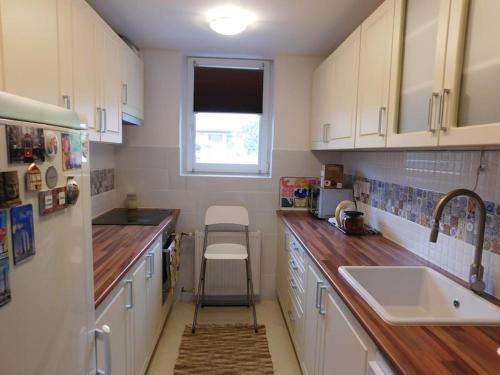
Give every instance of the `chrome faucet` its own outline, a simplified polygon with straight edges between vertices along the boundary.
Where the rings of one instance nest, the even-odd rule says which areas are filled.
[[[486,210],[484,202],[478,194],[468,189],[458,189],[449,192],[442,197],[435,208],[433,215],[434,221],[432,226],[429,241],[435,243],[437,240],[439,229],[439,224],[444,208],[451,199],[460,196],[469,196],[477,201],[480,213],[479,220],[479,231],[474,253],[474,260],[470,267],[469,280],[469,288],[473,291],[479,294],[483,292],[486,284],[483,281],[484,268],[481,263],[482,259],[483,245],[485,229],[486,214]]]

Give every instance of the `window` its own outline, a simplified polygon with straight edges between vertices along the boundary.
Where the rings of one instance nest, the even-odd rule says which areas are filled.
[[[185,105],[185,115],[182,136],[182,171],[187,174],[235,175],[255,175],[270,176],[270,157],[272,141],[270,79],[270,61],[200,58],[188,58],[188,84]]]

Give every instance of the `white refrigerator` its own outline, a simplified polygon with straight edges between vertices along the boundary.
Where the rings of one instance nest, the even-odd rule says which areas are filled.
[[[86,131],[78,122],[78,116],[73,112],[0,92],[0,172],[17,171],[19,182],[19,197],[23,205],[32,204],[33,214],[35,254],[14,264],[15,252],[31,240],[28,234],[20,239],[12,234],[12,208],[2,209],[10,216],[7,223],[8,269],[4,271],[1,288],[10,292],[10,300],[0,307],[0,373],[6,375],[57,374],[96,374],[94,312],[89,170],[88,157],[83,157],[80,168],[63,170],[63,159],[72,153],[62,152],[67,142],[62,142],[62,133],[65,140],[81,138],[85,141]],[[35,164],[40,170],[42,191],[48,190],[46,178],[50,180],[50,186],[65,187],[69,176],[73,176],[80,189],[79,197],[75,204],[41,216],[39,210],[39,192],[28,192],[25,183],[25,177],[29,164],[19,163],[9,163],[9,149],[7,145],[7,126],[43,129],[44,134],[48,134],[58,142],[58,152]],[[53,167],[49,176],[45,175],[49,167]],[[46,202],[50,212],[51,202]],[[75,168],[75,163],[67,165]]]

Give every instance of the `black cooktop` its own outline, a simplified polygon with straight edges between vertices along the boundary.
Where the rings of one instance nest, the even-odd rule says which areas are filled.
[[[131,210],[123,208],[116,208],[92,220],[92,224],[97,225],[159,225],[170,213],[170,211],[166,209],[137,209]]]

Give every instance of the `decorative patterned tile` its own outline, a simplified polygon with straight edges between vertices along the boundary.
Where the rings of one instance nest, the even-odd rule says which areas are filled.
[[[114,190],[115,186],[114,169],[104,169],[100,170],[95,170],[90,172],[91,192],[91,197],[111,190]]]
[[[432,214],[439,200],[444,195],[438,192],[361,177],[355,177],[356,184],[360,187],[360,201],[364,203],[426,227],[430,227],[432,223]],[[477,202],[467,197],[460,197],[453,200],[445,207],[440,225],[440,232],[473,245],[477,237],[477,229],[475,229]],[[485,202],[487,214],[485,232],[484,249],[493,252],[500,254],[500,204],[490,201]]]

